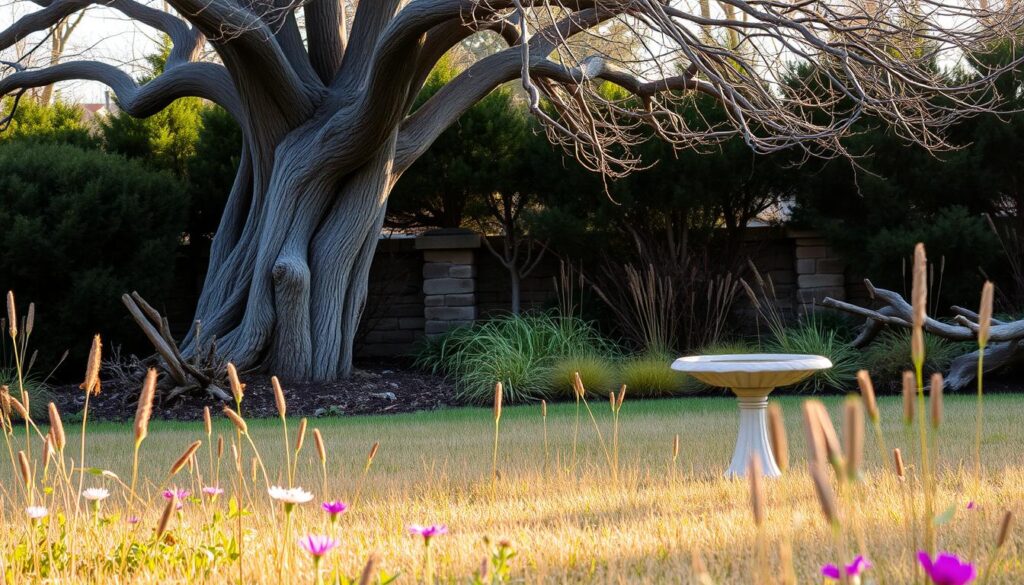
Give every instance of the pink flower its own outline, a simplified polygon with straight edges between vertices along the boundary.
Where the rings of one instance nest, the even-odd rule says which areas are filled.
[[[939,552],[934,561],[927,552],[921,550],[918,554],[918,559],[926,574],[934,585],[965,585],[973,581],[977,575],[976,569],[971,563],[963,561],[954,555],[947,553]]]
[[[969,501],[965,508],[968,510],[974,510],[976,507],[976,505],[974,501]]]
[[[128,516],[130,517],[126,518],[126,523],[134,525],[140,522],[140,518],[137,516]]]
[[[329,502],[324,502],[321,507],[325,512],[329,514],[331,522],[335,522],[339,516],[347,511],[348,505],[340,501],[331,501]]]
[[[854,558],[852,562],[844,567],[845,575],[849,577],[859,577],[860,574],[870,568],[871,564],[864,556],[860,555]],[[831,564],[827,564],[821,567],[821,574],[826,577],[833,580],[841,580],[842,575],[838,566]]]
[[[311,534],[299,539],[299,545],[317,560],[318,560],[339,545],[339,542],[331,537]]]
[[[177,498],[176,509],[180,511],[183,507],[183,501],[190,496],[191,492],[185,489],[171,488],[164,491],[163,494],[164,499],[170,500],[176,497]]]
[[[430,540],[436,536],[448,534],[448,529],[446,525],[430,525],[426,526],[417,524],[411,524],[408,528],[410,534],[422,536],[424,539],[425,544],[429,544]]]
[[[216,486],[207,486],[202,488],[202,493],[213,498],[224,493],[224,490]]]

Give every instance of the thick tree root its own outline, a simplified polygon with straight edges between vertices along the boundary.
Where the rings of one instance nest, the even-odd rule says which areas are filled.
[[[896,292],[874,287],[870,280],[865,279],[864,283],[871,297],[880,300],[884,305],[879,310],[869,309],[827,297],[822,302],[823,306],[867,318],[864,326],[851,345],[858,348],[866,347],[886,326],[910,328],[912,324],[913,307]],[[993,319],[989,344],[985,349],[983,364],[985,373],[1024,361],[1024,321],[1004,322]],[[969,341],[977,339],[978,315],[972,311],[954,305],[955,324],[947,323],[931,318],[926,319],[924,328],[928,333],[954,341]],[[945,380],[948,388],[958,390],[967,387],[977,376],[978,350],[954,359]]]

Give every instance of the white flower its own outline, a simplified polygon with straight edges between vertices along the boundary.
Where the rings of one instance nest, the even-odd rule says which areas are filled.
[[[94,501],[100,501],[106,498],[110,495],[108,490],[104,488],[87,488],[82,493],[82,497],[87,500]]]
[[[281,501],[282,503],[290,505],[307,503],[313,499],[313,494],[300,488],[285,488],[277,486],[271,486],[268,490],[269,495],[275,500]]]
[[[46,507],[40,506],[30,506],[25,509],[26,513],[31,520],[38,520],[43,518],[48,515],[48,511]]]

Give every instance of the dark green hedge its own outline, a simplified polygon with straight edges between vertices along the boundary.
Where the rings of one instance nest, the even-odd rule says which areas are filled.
[[[100,332],[111,343],[138,341],[138,334],[119,300],[121,294],[135,289],[158,303],[171,279],[176,250],[184,228],[189,203],[184,185],[168,173],[154,171],[120,156],[66,145],[11,140],[0,145],[0,289],[14,289],[21,305],[35,300],[38,311],[33,345],[40,349],[40,368],[47,370],[65,348],[72,349],[70,367],[74,368],[86,354],[92,333]]]

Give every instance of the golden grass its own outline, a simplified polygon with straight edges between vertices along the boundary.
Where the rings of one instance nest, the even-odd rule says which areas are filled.
[[[521,582],[696,583],[691,560],[697,550],[716,583],[752,583],[757,574],[781,575],[780,549],[790,547],[799,583],[820,583],[819,566],[842,561],[824,520],[808,473],[799,399],[780,399],[792,453],[790,470],[783,478],[764,482],[764,526],[754,527],[748,482],[723,479],[738,425],[734,400],[721,398],[626,401],[619,418],[619,469],[616,482],[590,420],[579,427],[578,465],[572,470],[575,404],[549,405],[547,421],[548,459],[540,406],[503,408],[497,483],[492,481],[494,412],[482,408],[382,417],[316,419],[309,424],[322,432],[328,475],[324,489],[318,452],[310,448],[298,454],[296,483],[318,496],[293,513],[291,534],[282,534],[285,519],[266,494],[262,476],[249,476],[250,448],[243,438],[249,494],[242,500],[251,514],[241,519],[245,535],[241,578],[244,583],[313,583],[312,563],[294,543],[307,532],[332,534],[342,545],[325,559],[321,569],[357,577],[370,554],[379,550],[382,570],[401,573],[399,584],[422,580],[424,545],[406,532],[409,523],[445,523],[451,531],[432,542],[432,571],[441,582],[467,582],[491,550],[485,540],[509,539],[517,555],[512,561],[512,576]],[[988,396],[982,453],[986,471],[981,486],[973,486],[974,397],[948,395],[932,460],[937,461],[938,511],[952,507],[956,514],[938,529],[938,546],[985,566],[1007,509],[1020,518],[1024,491],[1024,430],[1018,421],[1022,398],[1006,395]],[[61,570],[62,583],[111,583],[122,569],[113,551],[128,531],[150,542],[166,505],[159,492],[169,467],[194,440],[204,439],[193,469],[185,469],[171,482],[198,495],[201,485],[211,485],[204,424],[154,421],[140,453],[140,495],[147,501],[130,512],[141,517],[139,525],[125,524],[124,489],[109,479],[86,474],[85,486],[108,487],[113,494],[102,511],[122,515],[98,527],[85,520],[69,524],[78,570]],[[916,548],[906,530],[907,486],[896,479],[890,453],[882,453],[873,434],[865,436],[864,482],[838,496],[847,549],[865,552],[875,565],[869,574],[882,583],[913,583]],[[224,557],[204,573],[202,546],[214,545],[207,526],[215,508],[224,511],[235,484],[230,447],[221,462],[220,485],[228,491],[217,504],[188,502],[181,516],[170,519],[168,531],[176,541],[152,567],[130,574],[133,583],[238,582],[238,564]],[[0,571],[15,583],[32,581],[31,575],[17,574],[10,565],[29,528],[23,495],[7,457],[0,458]],[[133,436],[130,425],[94,423],[89,426],[88,464],[125,478],[131,475]],[[901,448],[910,482],[916,481],[920,445],[916,433],[902,424],[900,397],[879,399],[882,429],[889,448]],[[282,449],[280,420],[248,421],[248,428],[273,480],[287,484],[286,456]],[[1024,540],[1019,532],[1011,532],[989,583],[1024,583],[1020,554]],[[373,442],[381,442],[358,503],[332,527],[318,505],[324,499],[352,500]],[[236,442],[235,426],[215,415],[212,435]],[[591,405],[606,437],[611,435],[612,415],[602,402]],[[824,399],[834,421],[842,422],[842,398]],[[766,567],[757,567],[759,533],[767,540]],[[78,441],[78,425],[65,423],[69,445]],[[224,520],[219,527],[228,538],[234,535],[236,520]],[[57,524],[51,516],[48,528],[51,540],[57,538]],[[23,431],[12,436],[16,450],[24,445]],[[673,443],[679,434],[679,457],[673,466]],[[64,507],[61,502],[46,502],[53,514]],[[288,569],[279,570],[287,547]],[[978,502],[975,510],[965,510],[969,499]]]

